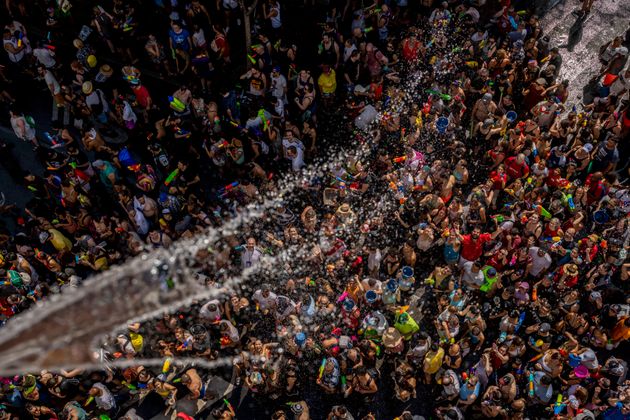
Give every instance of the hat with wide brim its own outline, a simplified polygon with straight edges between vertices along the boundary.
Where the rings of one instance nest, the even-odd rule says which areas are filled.
[[[576,264],[568,263],[570,264],[565,264],[563,267],[564,273],[571,276],[577,276],[579,271],[578,272],[578,268]]]
[[[92,82],[88,81],[87,81],[82,84],[82,92],[86,95],[88,95],[92,93],[93,91],[93,86]]]
[[[383,333],[382,339],[383,345],[386,347],[393,348],[397,346],[402,342],[403,338],[399,331],[396,328],[390,327]]]
[[[100,66],[100,73],[104,75],[105,76],[109,77],[113,75],[113,69],[108,64],[104,64]]]

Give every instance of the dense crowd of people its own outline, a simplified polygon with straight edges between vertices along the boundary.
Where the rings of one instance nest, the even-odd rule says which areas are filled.
[[[4,64],[0,69],[0,100],[7,109],[14,135],[31,146],[43,173],[26,171],[3,139],[0,165],[33,196],[24,209],[2,200],[0,313],[3,323],[53,294],[81,287],[84,279],[137,256],[213,230],[271,196],[278,202],[235,234],[226,233],[218,246],[195,253],[196,280],[221,294],[151,321],[133,322],[102,348],[108,362],[94,370],[43,371],[2,378],[0,419],[212,418],[333,419],[497,418],[620,419],[630,417],[630,382],[626,379],[630,318],[628,245],[630,96],[630,71],[627,64],[630,30],[600,47],[601,66],[588,84],[589,100],[568,102],[570,91],[583,89],[561,79],[563,56],[524,2],[444,1],[373,0],[289,1],[106,1],[86,12],[66,0],[54,2],[39,10],[27,0],[5,2],[9,18],[3,30]],[[21,94],[35,88],[54,111],[44,116],[30,106],[37,101]],[[315,37],[292,15],[296,10],[322,22]],[[228,362],[228,368],[178,363],[178,359]],[[227,287],[224,282],[256,268],[262,271]],[[164,359],[163,366],[143,365],[143,359]],[[577,19],[586,19],[592,2],[586,2]],[[114,361],[137,360],[133,367],[117,367]],[[229,392],[217,385],[219,377],[231,383]],[[80,29],[67,40],[68,27]],[[169,278],[165,288],[178,286]]]

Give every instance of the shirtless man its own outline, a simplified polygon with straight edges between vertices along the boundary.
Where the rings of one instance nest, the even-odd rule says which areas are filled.
[[[214,395],[211,393],[206,393],[206,385],[201,378],[195,369],[191,368],[186,371],[181,377],[181,383],[185,385],[191,393],[186,397],[191,400],[200,399],[208,400],[214,398]]]

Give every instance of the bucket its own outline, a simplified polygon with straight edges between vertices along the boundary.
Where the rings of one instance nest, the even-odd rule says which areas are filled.
[[[399,284],[399,288],[403,291],[408,291],[411,289],[415,282],[415,278],[414,277],[404,278],[404,277],[400,280]]]
[[[345,311],[349,312],[353,310],[355,306],[355,302],[350,298],[345,298],[343,302],[343,307]]]
[[[516,120],[518,116],[516,112],[514,111],[510,111],[506,113],[506,117],[509,122],[512,123]]]
[[[294,341],[297,346],[302,347],[304,344],[306,340],[306,336],[305,333],[301,332],[300,332],[296,334],[294,338]]]
[[[390,279],[387,283],[387,290],[389,290],[391,292],[395,292],[398,288],[398,281],[395,279]]]
[[[439,133],[444,134],[449,124],[448,118],[444,117],[439,117],[436,122],[436,127]]]
[[[569,363],[570,367],[575,368],[581,365],[581,359],[577,356],[574,354],[569,354],[568,361],[568,365]]]
[[[370,290],[366,292],[365,296],[366,300],[369,304],[373,304],[374,303],[378,300],[378,296],[376,292],[374,290]]]
[[[586,378],[590,376],[589,373],[588,369],[585,366],[581,365],[574,368],[574,373],[576,377],[581,378]]]
[[[407,266],[403,266],[402,269],[402,275],[403,279],[407,279],[413,277],[414,273],[414,271],[412,267]]]

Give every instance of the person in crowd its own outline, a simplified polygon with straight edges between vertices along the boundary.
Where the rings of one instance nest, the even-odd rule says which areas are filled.
[[[0,418],[100,419],[201,418],[345,419],[482,418],[624,418],[630,415],[627,355],[630,336],[628,193],[629,80],[627,38],[616,37],[602,47],[593,66],[592,102],[574,102],[585,86],[562,79],[570,64],[546,35],[537,16],[514,5],[454,0],[447,2],[370,1],[292,2],[287,0],[199,2],[121,1],[85,9],[65,1],[25,6],[11,1],[3,33],[4,65],[0,67],[0,91],[11,107],[5,114],[16,137],[33,145],[28,166],[20,167],[10,151],[0,162],[25,194],[24,205],[13,205],[0,196],[0,324],[21,321],[15,316],[54,301],[53,295],[97,286],[112,266],[169,255],[136,281],[149,281],[155,298],[181,292],[176,304],[163,308],[163,314],[132,321],[101,340],[97,367],[23,373],[1,379]],[[299,16],[323,17],[320,27]],[[112,302],[112,312],[136,301]],[[75,330],[86,340],[91,323]],[[583,17],[594,2],[584,0]]]

